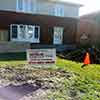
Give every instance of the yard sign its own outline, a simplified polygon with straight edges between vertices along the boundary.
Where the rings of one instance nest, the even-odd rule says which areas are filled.
[[[56,49],[28,49],[27,52],[27,59],[29,64],[55,64],[56,60]]]

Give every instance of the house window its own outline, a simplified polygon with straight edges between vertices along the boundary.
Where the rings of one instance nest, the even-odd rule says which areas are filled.
[[[34,36],[37,40],[39,37],[40,29],[41,28],[37,26],[36,28],[35,26],[35,34]]]
[[[32,39],[34,36],[34,27],[32,25],[28,25],[27,28],[27,39]]]
[[[17,0],[17,11],[26,12],[32,12],[33,8],[33,4],[32,0]]]
[[[25,7],[24,8],[26,12],[32,12],[33,8],[32,4],[32,0],[24,0],[24,5]]]
[[[39,41],[40,37],[39,39],[40,34],[39,36],[40,32],[40,27],[39,26],[27,25],[18,25],[14,24],[12,25],[11,26],[11,32],[10,30],[11,34],[11,40],[14,41],[19,41],[26,42],[37,43],[41,42]]]
[[[64,28],[62,27],[54,27],[54,41],[53,39],[54,44],[62,44],[63,40],[63,34]]]
[[[18,34],[18,38],[23,40],[26,39],[26,25],[19,25]]]
[[[17,11],[23,11],[24,9],[24,0],[17,0]]]
[[[49,11],[51,15],[64,17],[64,6],[62,5],[54,5],[56,6],[52,7],[50,11]]]
[[[12,27],[11,25],[11,33],[14,33],[10,35],[13,35],[11,36],[13,39],[17,39],[18,37],[18,33],[17,35],[18,31],[18,26],[17,25],[13,25]]]

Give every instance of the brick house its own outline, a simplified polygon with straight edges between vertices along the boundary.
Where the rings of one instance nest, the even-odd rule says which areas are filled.
[[[82,45],[84,41],[85,44],[89,43],[87,44],[98,46],[100,47],[100,11],[96,12],[94,12],[86,15],[80,16],[79,29],[77,36],[77,41],[78,43],[82,43]],[[87,38],[88,39],[83,40],[85,39],[81,39],[81,36],[85,34]]]
[[[78,15],[79,9],[81,5],[79,4],[72,3],[68,2],[64,2],[56,0],[1,0],[0,3],[0,53],[5,52],[23,52],[27,50],[25,49],[32,48],[46,46],[55,46],[65,48],[70,48],[74,46],[76,42],[76,38],[78,19],[79,18]]]

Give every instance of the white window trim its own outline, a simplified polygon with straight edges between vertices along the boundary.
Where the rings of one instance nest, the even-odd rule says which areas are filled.
[[[19,25],[15,24],[11,24],[10,27],[10,35],[11,41],[18,42],[26,42],[35,43],[39,43],[40,42],[40,26],[35,25],[37,26],[33,25],[30,26],[33,26],[33,38],[31,40],[27,39],[20,39],[19,35],[18,35],[20,32],[20,25],[22,25],[22,24]],[[18,37],[17,38],[13,38],[12,35],[13,34],[12,31],[12,27],[13,25],[17,26],[18,29],[17,32]],[[38,27],[39,28],[38,31],[38,38],[35,38],[35,27]],[[23,25],[26,27],[25,31],[26,29],[26,33],[24,34],[27,34],[28,29],[27,31],[28,27],[27,29],[27,25]]]
[[[62,44],[63,43],[63,39],[64,29],[63,27],[58,27],[56,26],[52,29],[54,30],[53,33],[54,34],[53,37],[53,44],[58,45]],[[56,33],[55,29],[57,29],[57,28],[62,30],[62,33],[60,30],[61,34],[60,32],[61,36],[61,40],[57,41],[56,42],[55,35],[55,31]]]

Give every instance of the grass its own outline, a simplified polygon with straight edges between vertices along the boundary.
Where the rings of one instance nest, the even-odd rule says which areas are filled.
[[[0,61],[0,66],[7,65],[11,66],[9,65],[14,66],[16,66],[20,64],[27,64],[27,62],[23,60],[22,61],[20,60],[21,61],[16,60],[18,61],[12,60],[14,61],[9,60],[11,61]]]
[[[86,66],[83,68],[80,67],[84,64],[80,63],[79,63],[72,61],[66,60],[58,58],[57,59],[57,63],[55,64],[61,68],[64,68],[66,70],[75,72],[81,75],[79,76],[82,78],[83,78],[87,76],[92,79],[100,79],[100,65],[95,64],[91,64]]]
[[[62,68],[69,71],[75,72],[81,75],[79,76],[82,78],[83,78],[87,76],[92,79],[96,80],[97,78],[97,80],[100,79],[100,65],[92,64],[89,65],[84,67],[85,68],[81,68],[82,64],[83,63],[79,63],[72,61],[66,60],[59,58],[57,58],[56,65],[59,67],[57,68]],[[17,61],[13,60],[8,60],[10,61],[0,61],[0,65],[7,65],[5,64],[9,65],[14,66],[21,64],[27,64],[27,61],[23,60],[18,61],[17,59]]]
[[[81,68],[82,64],[83,63],[79,63],[75,62],[62,59],[58,58],[57,61],[57,66],[59,66],[59,68],[63,68],[68,71],[70,71],[76,73],[77,76],[75,80],[74,79],[74,84],[71,86],[74,88],[78,91],[80,92],[81,99],[79,100],[100,100],[100,65],[95,64],[91,64],[86,66],[83,68]]]
[[[79,100],[100,100],[100,65],[95,64],[91,64],[87,66],[86,65],[83,69],[82,67],[81,69],[82,63],[78,63],[73,61],[66,60],[59,58],[57,58],[56,65],[59,67],[57,68],[62,68],[66,70],[67,71],[72,72],[76,74],[76,78],[74,80],[74,84],[73,82],[72,87],[78,91],[79,93],[80,91],[80,97],[81,99]],[[28,63],[24,60],[22,61],[0,61],[0,65],[6,65],[4,64],[15,66],[21,64],[26,64]],[[60,98],[56,99],[59,100],[59,99]]]

